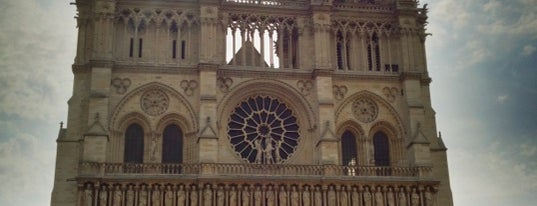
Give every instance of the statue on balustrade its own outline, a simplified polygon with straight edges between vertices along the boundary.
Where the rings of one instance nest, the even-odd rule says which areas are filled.
[[[111,205],[116,206],[122,206],[122,192],[118,185],[114,191],[113,198],[113,204]]]
[[[160,191],[157,189],[155,189],[152,193],[152,206],[160,206]]]
[[[164,197],[164,205],[167,206],[172,206],[173,204],[174,196],[174,192],[171,187],[170,189],[167,185]]]
[[[372,198],[371,193],[367,190],[365,190],[363,196],[364,194],[364,206],[372,206]]]
[[[384,206],[384,200],[382,192],[380,187],[378,188],[377,189],[375,193],[375,201],[377,206]]]
[[[101,187],[100,193],[99,195],[99,199],[100,205],[104,205],[103,206],[107,205],[107,194],[106,187]]]
[[[407,202],[406,195],[403,189],[401,189],[398,195],[399,202],[399,206],[407,206]]]

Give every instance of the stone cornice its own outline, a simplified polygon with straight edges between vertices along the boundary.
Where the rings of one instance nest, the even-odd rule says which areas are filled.
[[[312,75],[312,70],[290,69],[278,69],[274,68],[254,67],[247,67],[241,68],[230,66],[221,66],[218,71],[218,76],[222,76],[247,77],[270,78],[287,79],[301,78],[306,79],[311,79]]]

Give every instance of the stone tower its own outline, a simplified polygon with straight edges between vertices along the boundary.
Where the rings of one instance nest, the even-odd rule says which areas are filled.
[[[67,127],[61,128],[57,141],[56,171],[52,200],[52,206],[250,206],[272,205],[285,206],[413,206],[452,205],[445,146],[437,135],[434,111],[431,107],[425,49],[427,9],[419,6],[416,0],[117,0],[77,0],[78,48],[73,66],[74,86],[69,105]]]

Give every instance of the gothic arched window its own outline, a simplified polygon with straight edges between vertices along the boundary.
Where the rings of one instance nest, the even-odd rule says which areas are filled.
[[[356,164],[357,152],[356,143],[356,139],[354,135],[354,134],[347,130],[342,134],[341,141],[342,160],[342,164],[346,166],[352,164],[348,164],[354,159],[354,164]]]
[[[144,132],[142,127],[138,124],[134,123],[134,124],[129,125],[126,130],[125,135],[124,162],[127,163],[142,163],[143,161],[144,139]]]
[[[383,132],[378,132],[374,134],[373,138],[374,150],[375,166],[389,166],[390,164],[390,160],[389,141],[387,135]]]
[[[173,124],[169,125],[164,129],[162,143],[162,163],[182,163],[183,139],[183,134],[179,126]]]

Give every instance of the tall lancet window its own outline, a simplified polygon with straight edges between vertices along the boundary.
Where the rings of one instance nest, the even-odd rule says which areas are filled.
[[[167,126],[164,130],[163,134],[162,149],[162,163],[182,163],[183,139],[183,134],[179,126],[173,124]]]
[[[380,71],[381,66],[380,63],[380,54],[379,39],[377,33],[373,33],[368,41],[367,52],[368,60],[367,58],[368,64],[368,68],[371,72],[373,70]]]
[[[343,165],[347,166],[351,165],[356,165],[357,159],[357,155],[356,138],[353,133],[347,130],[342,134],[341,139],[342,162]]]
[[[134,124],[129,125],[125,133],[125,139],[124,158],[124,162],[127,163],[142,163],[143,161],[144,139],[144,132],[142,127],[138,124],[134,123]]]
[[[374,150],[375,166],[390,166],[390,160],[389,141],[387,135],[383,132],[378,132],[374,134],[373,138]]]

